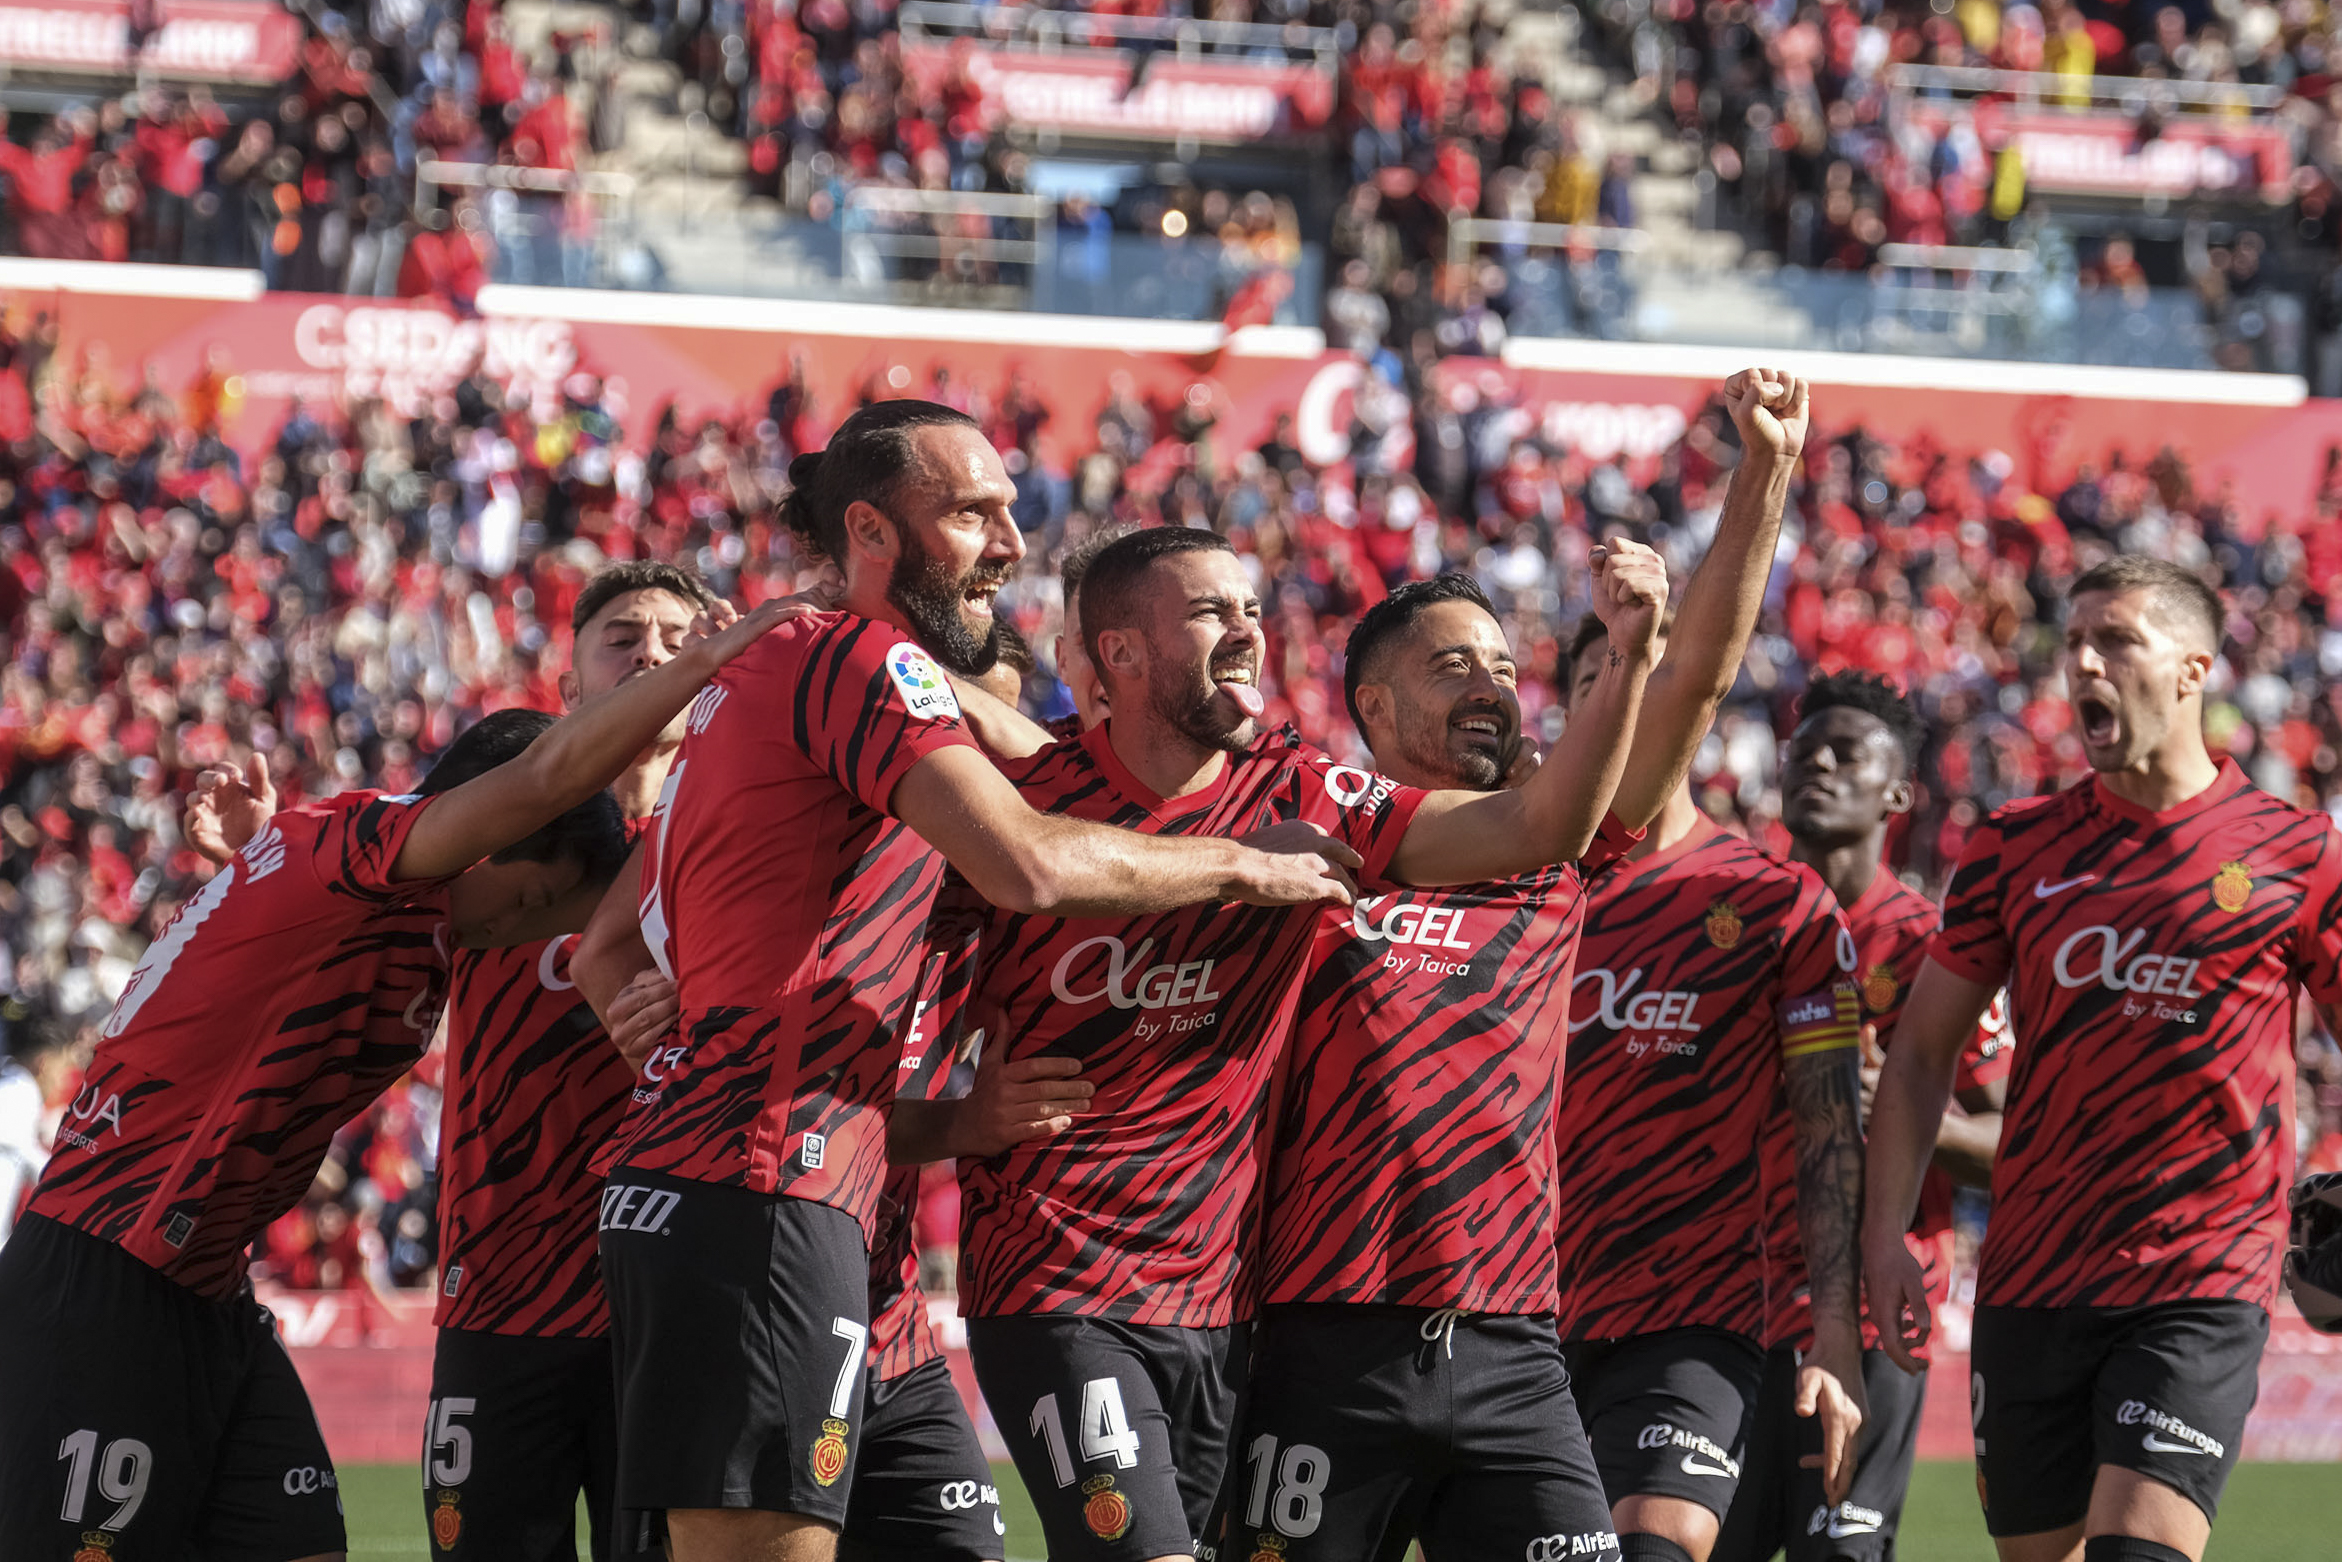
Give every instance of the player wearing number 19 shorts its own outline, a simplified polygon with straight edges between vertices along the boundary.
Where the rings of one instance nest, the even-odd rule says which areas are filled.
[[[2200,1557],[2253,1400],[2286,1231],[2292,1149],[2295,1013],[2301,990],[2330,1009],[2342,996],[2342,844],[2328,819],[2256,791],[2231,760],[2213,761],[2202,740],[2202,693],[2218,654],[2224,616],[2217,596],[2184,569],[2125,556],[2088,570],[2071,587],[2063,669],[2091,776],[2061,792],[2003,807],[1970,840],[1948,890],[1943,923],[1887,1055],[1873,1110],[1864,1257],[1883,1346],[1901,1358],[1926,1336],[1924,1282],[1901,1243],[1965,1037],[2004,979],[2017,1041],[1977,1288],[1971,1384],[1980,1498],[2004,1562],[2085,1556],[2089,1562],[2159,1562]]]
[[[1375,884],[1350,914],[1322,918],[1284,1066],[1266,1197],[1262,1305],[1245,1425],[1230,1486],[1233,1522],[1225,1555],[1331,1559],[1391,1556],[1416,1539],[1429,1559],[1602,1556],[1617,1546],[1607,1502],[1570,1394],[1556,1327],[1553,1118],[1587,870],[1616,856],[1703,734],[1753,627],[1785,495],[1764,458],[1742,464],[1711,550],[1686,595],[1671,658],[1651,677],[1610,819],[1585,858],[1517,879],[1436,891]],[[1467,576],[1400,586],[1353,631],[1344,663],[1351,713],[1384,773],[1409,784],[1495,791],[1524,773],[1516,666],[1490,603]],[[1744,379],[1729,388],[1745,418],[1755,408]]]

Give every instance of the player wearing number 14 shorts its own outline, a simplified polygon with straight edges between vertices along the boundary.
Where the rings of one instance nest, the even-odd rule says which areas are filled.
[[[2342,993],[2342,846],[2329,819],[2256,791],[2232,760],[2213,761],[2202,739],[2203,692],[2218,655],[2225,615],[2216,595],[2183,568],[2125,556],[2088,570],[2071,585],[2063,671],[2092,775],[2059,793],[2006,805],[1973,835],[1949,884],[1942,925],[1887,1055],[1872,1114],[1864,1254],[1882,1346],[1903,1361],[1927,1333],[1924,1281],[1903,1242],[1964,1040],[2005,978],[2017,1042],[1976,1293],[1971,1390],[1980,1497],[2003,1562],[2191,1562],[2201,1554],[2252,1403],[2286,1232],[2292,1154],[2295,1016],[2303,989],[2330,1014]]]
[[[1394,1556],[1414,1539],[1430,1560],[1615,1555],[1612,1515],[1569,1389],[1557,1327],[1553,1120],[1585,890],[1582,878],[1630,844],[1704,734],[1753,628],[1785,498],[1767,438],[1803,427],[1802,387],[1775,382],[1776,417],[1757,427],[1754,376],[1738,376],[1725,390],[1757,455],[1737,474],[1710,553],[1687,592],[1668,657],[1650,679],[1610,818],[1584,858],[1519,878],[1434,891],[1371,883],[1351,914],[1322,917],[1282,1074],[1264,1216],[1263,1302],[1244,1429],[1237,1445],[1227,1556],[1338,1559]],[[1401,585],[1359,621],[1344,659],[1349,707],[1382,772],[1406,784],[1497,791],[1526,773],[1515,662],[1490,602],[1467,576]]]

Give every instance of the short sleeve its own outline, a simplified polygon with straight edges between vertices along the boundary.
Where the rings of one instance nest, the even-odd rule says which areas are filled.
[[[1997,824],[1989,821],[1973,834],[1953,875],[1945,898],[1941,927],[1929,945],[1928,957],[1962,979],[1997,987],[2007,975],[2011,958],[2002,910],[2003,840]]]
[[[2329,827],[2321,837],[2318,863],[2312,873],[2296,932],[2295,970],[2302,987],[2319,1003],[2342,1004],[2342,837]]]
[[[1955,1090],[1961,1092],[1985,1087],[2007,1080],[2013,1064],[2014,1035],[2008,1012],[2007,992],[2004,988],[1997,990],[1958,1061],[1955,1076]]]
[[[1589,876],[1605,869],[1622,860],[1646,838],[1647,831],[1626,826],[1612,813],[1606,812],[1594,839],[1578,860],[1579,871]]]
[[[798,738],[808,757],[869,808],[888,813],[894,787],[920,761],[947,748],[962,747],[981,752],[964,723],[947,675],[924,650],[885,624],[851,620],[810,646],[798,695],[802,702]]]
[[[1401,842],[1427,793],[1367,770],[1340,764],[1320,752],[1306,751],[1300,774],[1301,790],[1298,817],[1319,827],[1360,854],[1364,879],[1387,881]]]
[[[1859,1046],[1863,1003],[1855,980],[1858,958],[1852,931],[1833,895],[1808,869],[1798,871],[1798,891],[1783,940],[1781,1002],[1777,1017],[1784,1058]]]
[[[239,883],[263,884],[295,855],[307,851],[307,864],[317,883],[330,892],[384,903],[416,892],[418,884],[393,878],[393,869],[412,827],[433,800],[431,796],[347,793],[319,805],[279,813],[238,852]]]

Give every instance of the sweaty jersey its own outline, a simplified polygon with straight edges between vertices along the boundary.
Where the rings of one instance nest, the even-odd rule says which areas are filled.
[[[2271,1307],[2285,1237],[2294,1127],[2296,989],[2329,1003],[2342,999],[2342,857],[2331,822],[2255,790],[2230,760],[2210,788],[2175,808],[2153,814],[2113,795],[2095,775],[2060,793],[2003,807],[1973,837],[1954,875],[1931,958],[1956,975],[1988,986],[2007,980],[2017,1044],[1994,1175],[1994,1207],[1981,1259],[1977,1302],[2008,1307],[2112,1306],[2225,1297]]]
[[[1573,986],[1564,1086],[1558,1113],[1557,1226],[1563,1338],[1619,1338],[1705,1324],[1758,1337],[1764,1324],[1759,1143],[1776,1103],[1783,1058],[1859,1045],[1852,939],[1834,898],[1816,875],[1722,831],[1704,818],[1682,842],[1601,873],[1592,886]]]
[[[887,1112],[924,965],[932,900],[943,871],[942,857],[886,810],[897,782],[925,757],[954,746],[973,748],[944,673],[896,627],[854,615],[826,612],[781,625],[728,665],[694,703],[642,854],[643,938],[678,989],[679,1039],[644,1062],[612,1158],[625,1168],[827,1202],[871,1227],[883,1171]]]
[[[448,1005],[448,1065],[439,1154],[440,1288],[434,1323],[441,1328],[544,1337],[598,1336],[608,1332],[609,1319],[599,1271],[596,1216],[602,1181],[589,1164],[621,1119],[633,1075],[568,974],[577,939],[567,936],[508,948],[458,951]],[[628,840],[640,839],[649,821],[628,821]]]
[[[175,916],[140,961],[112,1012],[29,1210],[115,1244],[184,1287],[220,1299],[244,1289],[249,1244],[308,1191],[336,1131],[412,1067],[434,1034],[447,991],[449,935],[444,881],[396,883],[390,875],[405,839],[431,799],[355,791],[277,813]]]
[[[1635,839],[1611,818],[1584,861],[1496,884],[1380,893],[1321,919],[1284,1064],[1265,1212],[1264,1303],[1382,1304],[1491,1313],[1544,1313],[1556,1310],[1553,1111],[1566,1034],[1569,979],[1585,908],[1582,871],[1596,871]]]
[[[1077,1058],[1097,1093],[1069,1131],[989,1159],[961,1161],[963,1313],[1085,1315],[1143,1324],[1215,1327],[1249,1314],[1270,1086],[1321,909],[1204,905],[1129,921],[994,915],[986,931],[979,1001],[1007,1060],[1044,1055]],[[1352,846],[1365,860],[1365,877],[1383,879],[1424,793],[1336,762],[1283,733],[1227,760],[1215,784],[1175,801],[1155,797],[1113,753],[1110,723],[1041,751],[1009,774],[1034,807],[1156,834],[1231,836],[1297,818]]]
[[[1940,919],[1935,904],[1881,867],[1861,897],[1845,912],[1854,940],[1863,1023],[1873,1027],[1880,1046],[1888,1045]],[[1811,1349],[1810,1289],[1804,1264],[1795,1185],[1795,1135],[1784,1092],[1766,1129],[1764,1180],[1766,1203],[1767,1345]],[[1947,1296],[1950,1273],[1954,1184],[1945,1172],[1929,1166],[1906,1244],[1920,1262],[1931,1307],[1940,1308]],[[2005,1079],[2010,1068],[2009,1037],[2001,1000],[1997,998],[1960,1055],[1955,1089],[1964,1093]],[[1861,1323],[1864,1348],[1878,1344],[1875,1323],[1866,1314]]]

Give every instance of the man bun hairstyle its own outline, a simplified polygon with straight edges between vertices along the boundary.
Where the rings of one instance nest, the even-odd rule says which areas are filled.
[[[655,561],[622,561],[605,565],[586,582],[572,611],[572,636],[582,634],[588,624],[616,598],[636,591],[655,590],[670,594],[686,605],[703,611],[713,605],[717,597],[696,573],[673,564]]]
[[[907,399],[874,403],[857,410],[836,430],[825,449],[799,454],[788,465],[789,491],[778,504],[778,516],[811,555],[843,566],[847,553],[844,516],[854,501],[868,501],[883,511],[890,509],[902,480],[915,472],[921,459],[913,435],[921,428],[959,426],[978,430],[976,420],[958,410],[929,401]]]
[[[1369,680],[1368,671],[1386,649],[1427,609],[1439,602],[1465,601],[1497,618],[1495,607],[1472,576],[1450,571],[1432,579],[1402,584],[1366,611],[1352,630],[1346,645],[1343,684],[1344,700],[1354,726],[1363,734],[1364,729],[1357,698],[1359,687]]]
[[[2217,655],[2224,640],[2225,610],[2217,592],[2194,573],[2176,563],[2139,555],[2117,555],[2096,565],[2075,579],[2068,591],[2069,600],[2094,592],[2116,593],[2145,592],[2151,594],[2156,610],[2171,620],[2175,629],[2200,632],[2203,646]]]
[[[1227,538],[1213,531],[1181,526],[1162,526],[1139,530],[1118,538],[1098,552],[1081,578],[1081,626],[1086,648],[1094,663],[1104,666],[1099,649],[1101,632],[1134,628],[1138,622],[1139,587],[1157,562],[1182,554],[1208,552],[1235,553]]]
[[[588,883],[605,884],[614,879],[628,852],[622,816],[615,800],[606,789],[596,793],[521,840],[493,854],[489,860],[498,863],[576,861]],[[518,708],[489,713],[456,737],[415,791],[421,796],[438,796],[517,758],[557,720],[552,715],[536,710]]]
[[[1863,669],[1849,669],[1817,676],[1809,684],[1796,706],[1796,722],[1800,725],[1824,711],[1835,708],[1855,709],[1875,717],[1885,726],[1899,748],[1906,772],[1916,763],[1925,733],[1922,719],[1906,694],[1883,676]]]

